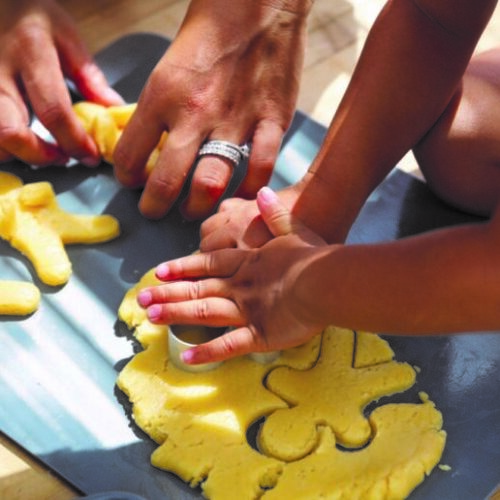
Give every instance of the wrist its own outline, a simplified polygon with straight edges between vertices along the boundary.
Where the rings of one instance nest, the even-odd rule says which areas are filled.
[[[305,255],[294,264],[292,273],[293,277],[293,284],[292,288],[293,292],[292,309],[301,320],[310,327],[319,331],[332,323],[332,313],[331,290],[332,284],[325,274],[327,263],[338,246],[326,245],[324,246],[316,246],[310,248],[307,255]]]
[[[298,218],[301,222],[324,239],[327,243],[343,243],[359,211],[360,207],[349,198],[347,189],[338,188],[341,185],[332,185],[315,172],[310,171],[296,184],[292,187],[293,195],[289,195],[293,203],[290,208],[294,216]]]

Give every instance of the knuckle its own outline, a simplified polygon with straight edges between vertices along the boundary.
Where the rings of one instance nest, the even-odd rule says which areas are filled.
[[[210,310],[208,303],[206,300],[200,300],[196,305],[195,311],[194,313],[196,318],[202,321],[202,322],[208,319],[209,318]]]
[[[172,176],[171,177],[167,176],[159,175],[161,176],[150,177],[148,181],[148,190],[149,194],[155,198],[159,199],[170,195],[178,190],[182,186],[178,179]]]
[[[196,281],[193,281],[188,283],[188,291],[187,289],[189,300],[194,300],[200,297],[200,293],[201,287],[200,282]]]
[[[60,127],[68,124],[67,115],[63,106],[58,102],[50,102],[50,101],[41,105],[37,111],[37,115],[40,120],[49,130],[56,126]]]
[[[224,353],[229,354],[233,354],[237,352],[237,350],[235,342],[232,336],[230,335],[225,335],[221,337],[221,346]]]
[[[227,180],[221,174],[221,172],[213,168],[204,170],[203,175],[198,176],[194,176],[192,183],[192,189],[196,194],[198,196],[202,196],[214,199],[219,198],[225,191],[227,184]]]

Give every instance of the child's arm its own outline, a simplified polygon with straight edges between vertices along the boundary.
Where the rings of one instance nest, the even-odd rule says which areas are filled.
[[[392,0],[387,3],[371,29],[364,48],[348,88],[332,122],[320,151],[303,180],[279,195],[283,200],[304,223],[330,242],[343,241],[361,207],[371,192],[397,163],[424,135],[434,124],[449,102],[459,83],[478,40],[494,9],[496,1],[458,2],[450,0]],[[240,211],[234,202],[230,209],[216,215],[202,227],[203,247],[208,250],[236,243],[241,244],[256,241],[261,244],[266,233],[256,218],[258,212],[254,206],[252,217],[248,206],[242,206]],[[255,228],[261,228],[258,237],[251,236]]]
[[[155,323],[179,323],[236,326],[235,330],[194,350],[187,361],[200,362],[213,361],[251,352],[281,349],[302,344],[329,324],[368,331],[404,334],[428,334],[467,331],[497,330],[500,326],[500,310],[497,303],[500,292],[500,219],[498,215],[488,223],[450,228],[389,243],[345,246],[339,245],[325,245],[323,241],[295,220],[277,200],[262,190],[257,199],[264,219],[275,238],[258,250],[229,249],[195,255],[175,260],[159,266],[157,276],[168,283],[142,291],[138,302],[148,309],[148,317]]]

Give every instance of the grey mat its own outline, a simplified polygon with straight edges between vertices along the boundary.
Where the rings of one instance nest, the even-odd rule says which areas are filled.
[[[192,490],[176,477],[150,467],[149,458],[154,448],[152,442],[130,422],[128,401],[114,386],[117,372],[133,354],[134,346],[127,331],[116,320],[116,311],[125,292],[147,270],[163,260],[192,252],[198,245],[198,224],[184,221],[175,210],[162,221],[147,221],[137,212],[138,192],[121,188],[115,181],[110,167],[33,170],[15,161],[1,167],[22,177],[25,182],[49,179],[54,184],[61,204],[68,210],[85,213],[108,212],[120,218],[123,236],[114,242],[87,248],[79,246],[68,247],[75,273],[66,286],[56,290],[40,285],[27,261],[0,240],[0,277],[33,279],[42,288],[43,298],[40,310],[29,318],[0,318],[0,430],[85,494],[117,490],[137,494],[149,499],[201,498],[199,490]],[[438,469],[411,495],[411,499],[484,499],[500,481],[500,334],[490,333],[428,338],[389,338],[398,359],[422,367],[416,386],[396,399],[417,402],[417,391],[426,391],[443,413],[448,440],[442,462],[453,467],[448,473]],[[397,238],[444,225],[466,223],[475,219],[448,208],[433,197],[425,185],[401,172],[395,170],[370,198],[350,234],[350,242],[366,242]],[[120,39],[98,55],[98,60],[113,85],[129,101],[135,101],[147,76],[168,45],[168,41],[155,35],[137,34]],[[301,175],[316,152],[325,130],[298,112],[285,142],[271,185],[279,187],[294,181]]]

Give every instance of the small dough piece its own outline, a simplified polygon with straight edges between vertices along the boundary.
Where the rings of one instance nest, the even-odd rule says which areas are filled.
[[[31,283],[19,281],[11,281],[5,280],[0,282],[0,315],[27,315],[35,312],[38,308],[40,300],[40,292],[38,288]]]
[[[136,108],[136,103],[129,104],[121,106],[113,106],[107,107],[94,103],[86,101],[82,101],[73,105],[74,110],[87,132],[95,141],[99,151],[105,161],[113,165],[113,153],[117,143],[125,127]],[[150,156],[146,165],[146,172],[149,173],[155,165],[162,147],[167,136],[165,131],[161,137],[159,143]]]
[[[0,196],[0,236],[27,257],[32,263],[39,278],[48,285],[57,286],[65,284],[71,275],[71,263],[64,247],[65,244],[79,243],[86,244],[105,242],[117,237],[120,232],[119,222],[111,215],[80,215],[68,213],[59,207],[51,184],[47,182],[40,182],[23,185],[21,180],[9,173],[0,172],[0,185],[2,189]]]

